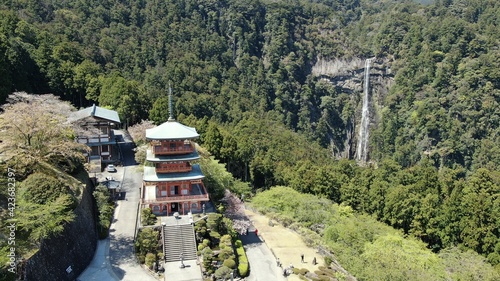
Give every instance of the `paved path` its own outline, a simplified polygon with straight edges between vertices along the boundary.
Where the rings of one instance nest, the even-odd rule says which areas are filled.
[[[138,264],[135,257],[134,244],[134,237],[140,194],[139,188],[142,183],[142,175],[138,170],[132,153],[133,144],[125,138],[125,142],[120,143],[120,147],[123,154],[123,167],[117,167],[124,170],[118,172],[123,174],[120,199],[115,210],[113,221],[111,225],[109,238],[99,242],[97,251],[91,264],[80,276],[78,279],[82,281],[100,280],[151,281],[159,280],[150,274]]]
[[[249,235],[241,235],[240,238],[244,246],[250,265],[250,274],[247,279],[249,281],[278,281],[287,280],[282,274],[282,269],[277,266],[275,257],[263,240],[254,233],[252,228],[248,234]]]
[[[283,266],[287,267],[291,264],[297,268],[305,268],[312,272],[318,269],[319,266],[324,264],[323,258],[317,253],[315,249],[307,246],[303,241],[300,235],[280,225],[269,226],[269,218],[247,209],[246,208],[245,213],[252,223],[254,227],[258,229],[259,237],[264,240],[270,252],[274,254],[273,259],[273,263],[269,266],[272,268],[276,268],[276,260],[274,257],[279,258]],[[287,277],[287,280],[292,281],[301,280],[298,276],[293,274]],[[282,280],[280,279],[248,279],[251,280],[263,281],[272,280]],[[318,264],[313,266],[312,259],[316,257]],[[301,263],[301,254],[304,254],[305,263]],[[253,269],[258,268],[260,271],[260,267],[256,267],[251,265]],[[255,233],[250,232],[249,236]]]
[[[93,259],[91,263],[79,277],[77,280],[86,281],[119,280],[112,270],[108,259],[109,253],[109,239],[98,240],[98,245]]]

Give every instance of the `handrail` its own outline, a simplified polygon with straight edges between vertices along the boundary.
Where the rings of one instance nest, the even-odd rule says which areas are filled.
[[[169,202],[181,202],[190,201],[194,199],[204,199],[208,200],[209,198],[208,194],[202,194],[200,195],[185,195],[181,196],[165,197],[161,197],[151,200],[146,200],[142,199],[142,203],[146,204],[149,203]]]

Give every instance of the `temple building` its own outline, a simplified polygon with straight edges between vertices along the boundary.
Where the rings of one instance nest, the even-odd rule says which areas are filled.
[[[195,128],[186,126],[178,122],[171,116],[168,121],[154,128],[146,130],[146,138],[149,142],[144,170],[141,200],[143,207],[147,207],[151,208],[152,212],[157,215],[172,215],[176,212],[182,215],[191,213],[201,212],[205,202],[209,201],[209,197],[202,180],[204,177],[199,165],[191,162],[200,159],[193,140],[200,137]]]
[[[80,110],[72,114],[70,118],[70,122],[76,122],[85,130],[77,133],[77,141],[90,147],[90,153],[84,153],[90,163],[96,162],[100,172],[101,164],[112,163],[120,159],[116,159],[116,153],[113,151],[117,146],[113,129],[116,129],[120,123],[118,112],[94,105],[81,110]]]

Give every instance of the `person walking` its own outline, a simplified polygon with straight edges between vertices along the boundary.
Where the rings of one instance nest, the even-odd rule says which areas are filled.
[[[314,257],[312,262],[314,266],[315,265],[317,264],[316,257]]]
[[[301,254],[301,263],[304,263],[304,254]]]

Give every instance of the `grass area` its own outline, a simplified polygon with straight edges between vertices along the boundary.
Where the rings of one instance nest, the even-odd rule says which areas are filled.
[[[250,204],[255,210],[267,215],[272,219],[288,227],[294,228],[308,244],[320,246],[330,251],[338,262],[359,280],[499,280],[500,274],[479,255],[469,252],[465,253],[457,249],[452,251],[447,255],[437,254],[428,249],[424,243],[412,237],[406,237],[400,232],[366,215],[354,213],[349,206],[338,205],[330,201],[308,194],[302,194],[290,188],[284,187],[277,187],[257,194],[252,200]],[[461,273],[462,263],[473,263],[474,274]]]

